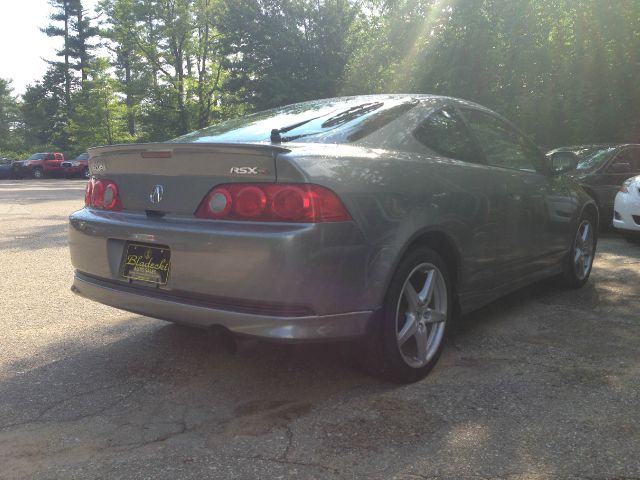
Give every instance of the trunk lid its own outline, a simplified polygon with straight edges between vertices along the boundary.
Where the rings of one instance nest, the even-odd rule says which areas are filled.
[[[277,154],[290,151],[278,146],[263,144],[190,144],[156,143],[99,147],[90,149],[89,169],[94,177],[112,180],[118,185],[120,197],[125,210],[142,211],[152,211],[166,213],[192,215],[208,192],[216,185],[241,182],[275,182],[277,177],[275,158]],[[159,199],[156,186],[162,187]]]

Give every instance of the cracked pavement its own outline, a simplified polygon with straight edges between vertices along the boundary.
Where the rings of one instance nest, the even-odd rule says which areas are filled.
[[[582,290],[564,290],[549,280],[524,289],[462,319],[436,368],[426,380],[410,386],[389,385],[361,374],[352,364],[348,344],[286,346],[246,340],[235,355],[227,352],[213,332],[185,328],[113,309],[74,296],[69,290],[72,274],[66,243],[67,215],[82,205],[84,182],[70,180],[0,181],[0,479],[73,479],[78,478],[229,479],[298,478],[343,479],[640,479],[640,247],[609,233],[602,236],[591,281]]]

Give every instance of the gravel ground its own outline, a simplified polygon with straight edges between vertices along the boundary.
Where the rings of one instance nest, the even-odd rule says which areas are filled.
[[[455,340],[449,343],[438,365],[426,380],[410,386],[388,385],[363,375],[350,363],[347,345],[282,346],[253,341],[244,343],[237,354],[229,354],[214,335],[123,312],[76,297],[69,291],[72,275],[66,243],[67,215],[82,204],[84,183],[76,180],[0,181],[0,478],[59,478],[248,479],[252,478],[387,479],[640,479],[640,314],[640,245],[629,245],[613,234],[602,237],[591,281],[579,291],[560,290],[553,282],[543,282],[512,295],[464,318]]]

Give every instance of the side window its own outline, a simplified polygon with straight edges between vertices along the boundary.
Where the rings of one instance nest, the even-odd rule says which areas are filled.
[[[640,148],[634,147],[623,149],[620,153],[619,153],[609,169],[621,172],[637,173],[640,172]]]
[[[55,158],[54,154],[49,154],[46,156],[46,160],[55,160]]]
[[[453,159],[471,162],[478,162],[480,156],[477,151],[474,143],[461,119],[456,115],[455,110],[446,108],[433,113],[421,124],[416,129],[413,133],[414,138],[429,149],[439,154]]]
[[[56,155],[55,153],[56,159],[57,160],[62,160],[62,154],[57,153]]]
[[[537,171],[541,165],[541,154],[525,137],[495,116],[478,110],[465,109],[464,114],[484,153],[489,165],[528,171]]]

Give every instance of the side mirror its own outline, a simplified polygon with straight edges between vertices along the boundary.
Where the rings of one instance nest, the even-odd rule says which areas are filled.
[[[552,154],[550,158],[551,169],[554,174],[559,174],[568,172],[576,169],[578,164],[578,158],[576,154],[572,152],[564,151],[560,151]]]
[[[614,163],[608,168],[609,173],[630,173],[632,170],[631,165],[630,163],[620,162],[616,162],[618,163]]]

